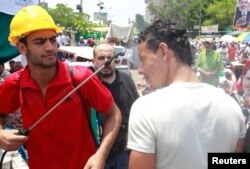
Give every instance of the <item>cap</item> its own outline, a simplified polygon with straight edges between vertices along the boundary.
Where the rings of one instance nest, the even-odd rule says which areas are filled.
[[[213,43],[213,39],[211,38],[205,38],[204,42],[206,42]]]
[[[226,42],[222,42],[222,45],[227,45],[227,43]]]

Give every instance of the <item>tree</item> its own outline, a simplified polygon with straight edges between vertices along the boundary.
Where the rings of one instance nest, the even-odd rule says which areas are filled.
[[[185,27],[186,29],[190,30],[191,33],[189,34],[196,35],[197,35],[199,30],[194,30],[194,26],[196,25],[201,26],[203,25],[203,21],[205,20],[207,16],[206,15],[206,9],[208,5],[213,3],[214,0],[192,0],[186,5],[188,6],[184,9]]]
[[[136,14],[135,26],[138,31],[140,32],[145,28],[147,24],[144,19],[142,15],[138,14]]]
[[[155,19],[164,18],[175,22],[183,26],[188,30],[193,31],[194,25],[207,26],[217,24],[219,24],[219,30],[223,30],[227,26],[232,26],[235,10],[236,0],[164,0],[164,3],[159,6],[159,5],[152,3],[148,4],[148,8],[155,17]]]
[[[185,19],[186,19],[185,16],[184,10],[187,6],[191,0],[165,0],[163,4],[159,5],[156,4],[152,2],[148,5],[148,8],[153,15],[154,15],[154,19],[164,18],[164,19],[173,21],[174,22],[178,23],[178,24],[183,26],[186,24]]]
[[[236,0],[217,0],[212,4],[211,4],[207,7],[206,14],[208,16],[210,16],[205,20],[204,21],[204,25],[210,25],[219,24],[219,29],[222,30],[227,26],[232,26],[233,24],[233,20],[235,12],[235,10]]]
[[[55,23],[60,25],[63,29],[68,30],[74,30],[82,34],[84,34],[90,29],[97,26],[97,24],[95,24],[89,21],[89,15],[85,13],[74,12],[72,8],[68,7],[63,4],[57,4],[55,9],[48,9],[49,14],[51,15],[55,22]]]

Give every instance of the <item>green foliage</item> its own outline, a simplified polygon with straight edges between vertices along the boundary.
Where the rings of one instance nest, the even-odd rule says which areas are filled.
[[[97,24],[92,23],[87,19],[89,19],[89,15],[85,13],[74,12],[72,8],[68,7],[63,4],[57,4],[55,9],[48,9],[49,14],[51,15],[55,22],[55,23],[60,25],[63,29],[68,30],[74,30],[82,34],[85,34],[90,29],[97,26]]]
[[[185,13],[185,10],[184,10],[188,5],[191,0],[165,0],[163,4],[159,5],[151,2],[148,6],[148,7],[151,12],[155,17],[154,19],[164,18],[164,19],[173,21],[183,26],[186,25],[186,21],[185,23],[186,18],[184,17],[189,13]]]
[[[233,20],[235,11],[236,0],[216,0],[214,3],[209,5],[206,10],[206,15],[209,16],[206,20],[203,21],[204,25],[208,25],[219,24],[219,29],[221,30],[225,27],[233,24]]]
[[[154,19],[163,18],[173,21],[183,26],[188,30],[193,30],[194,25],[198,25],[205,26],[219,24],[219,30],[223,30],[226,26],[232,26],[235,10],[236,0],[164,0],[163,4],[159,5],[152,3],[148,4],[148,8],[155,17]]]
[[[140,32],[141,31],[145,28],[147,24],[144,19],[142,15],[138,14],[136,14],[135,26],[138,32],[139,31]]]

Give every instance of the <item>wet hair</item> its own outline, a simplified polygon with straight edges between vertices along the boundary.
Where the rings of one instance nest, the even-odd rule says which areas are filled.
[[[191,46],[188,38],[188,34],[186,30],[175,23],[170,21],[162,20],[164,19],[160,19],[158,20],[157,20],[152,24],[145,28],[140,34],[138,39],[138,43],[144,42],[145,41],[147,42],[147,46],[152,52],[156,52],[159,47],[160,42],[161,43],[166,43],[170,49],[172,49],[177,59],[186,64],[190,66],[193,64],[193,60]]]

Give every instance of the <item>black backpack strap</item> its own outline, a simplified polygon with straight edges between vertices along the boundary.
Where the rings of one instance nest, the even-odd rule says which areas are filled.
[[[99,148],[101,141],[101,139],[99,140],[96,139],[94,132],[94,130],[91,124],[91,112],[90,108],[89,111],[87,107],[85,104],[81,94],[79,90],[77,90],[77,91],[81,98],[83,107],[86,113],[84,114],[86,114],[88,123],[91,133],[93,139],[97,148]],[[78,85],[74,78],[73,71],[73,67],[75,66],[69,65],[68,66],[69,72],[72,82],[72,83],[74,86],[75,88]],[[101,131],[100,127],[98,123],[99,123],[99,119],[97,113],[96,114],[98,129],[99,134],[98,132],[98,134],[99,136],[97,137],[101,138],[100,135],[100,130]]]

